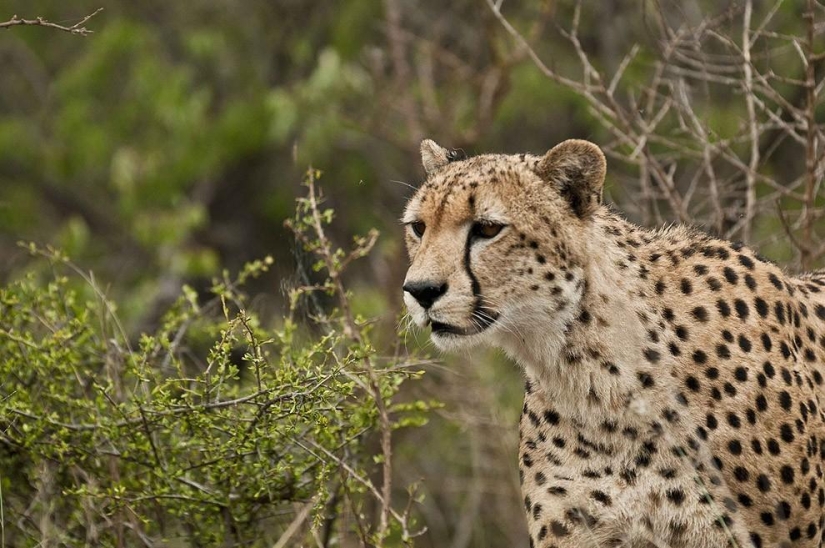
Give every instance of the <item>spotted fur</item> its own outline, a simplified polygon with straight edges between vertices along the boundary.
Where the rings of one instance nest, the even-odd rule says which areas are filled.
[[[681,226],[652,231],[631,224],[601,203],[606,161],[597,146],[584,141],[565,141],[544,155],[483,155],[463,160],[428,140],[421,147],[428,178],[410,201],[404,215],[411,264],[405,282],[405,302],[416,324],[433,326],[432,338],[437,347],[453,351],[481,344],[501,348],[523,367],[528,381],[520,429],[520,469],[531,547],[738,547],[823,546],[825,421],[822,405],[825,364],[825,271],[794,278],[747,248]]]

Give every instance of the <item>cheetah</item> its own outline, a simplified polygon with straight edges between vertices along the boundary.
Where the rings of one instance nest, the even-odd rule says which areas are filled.
[[[584,140],[566,140],[542,156],[489,154],[468,158],[425,139],[420,148],[427,178],[407,204],[403,217],[410,264],[403,287],[407,310],[417,326],[430,326],[435,347],[454,352],[483,344],[500,349],[520,365],[527,379],[520,426],[519,466],[531,547],[669,547],[673,548],[823,546],[825,518],[823,376],[825,372],[825,270],[794,278],[741,244],[720,240],[681,225],[652,230],[633,225],[601,201],[607,161],[598,146]]]

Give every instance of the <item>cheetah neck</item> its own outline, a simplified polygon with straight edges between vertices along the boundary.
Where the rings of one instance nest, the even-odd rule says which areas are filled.
[[[563,314],[554,314],[545,320],[533,321],[537,315],[532,315],[529,325],[522,325],[521,336],[503,345],[506,352],[523,367],[529,380],[539,385],[544,395],[562,413],[582,422],[598,422],[636,408],[642,409],[648,404],[640,389],[638,363],[642,358],[638,349],[644,348],[649,329],[645,324],[655,319],[656,313],[644,297],[646,281],[638,276],[640,265],[627,259],[634,256],[626,241],[637,242],[643,247],[653,235],[606,211],[599,213],[579,238],[586,243],[583,252],[585,259],[579,273],[583,278],[582,291]]]

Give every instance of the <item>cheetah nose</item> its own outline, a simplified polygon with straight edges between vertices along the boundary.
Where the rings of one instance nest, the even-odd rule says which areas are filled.
[[[424,281],[420,282],[411,282],[407,283],[403,286],[403,290],[411,294],[423,308],[428,309],[432,306],[435,301],[439,298],[447,291],[448,287],[447,283],[438,284],[431,281]]]

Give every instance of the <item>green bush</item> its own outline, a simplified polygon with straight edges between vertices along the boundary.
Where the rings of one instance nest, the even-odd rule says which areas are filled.
[[[357,239],[351,252],[334,248],[323,230],[334,214],[320,210],[314,172],[308,173],[308,197],[299,200],[296,217],[288,223],[306,252],[315,257],[315,280],[291,290],[289,312],[275,329],[263,326],[242,290],[245,281],[266,271],[272,259],[249,263],[233,280],[225,272],[204,296],[186,286],[155,332],[132,338],[119,324],[116,303],[110,302],[96,280],[54,249],[28,248],[48,264],[49,277],[32,273],[0,289],[0,493],[4,546],[219,546],[283,546],[308,534],[329,537],[355,535],[370,545],[383,545],[391,538],[409,544],[411,519],[390,506],[392,430],[425,422],[428,406],[422,402],[400,403],[393,401],[402,382],[418,375],[404,358],[383,359],[371,342],[369,322],[354,315],[340,274],[350,262],[369,253],[378,233]],[[306,300],[313,303],[309,314],[297,314]],[[382,470],[380,482],[370,480]]]

